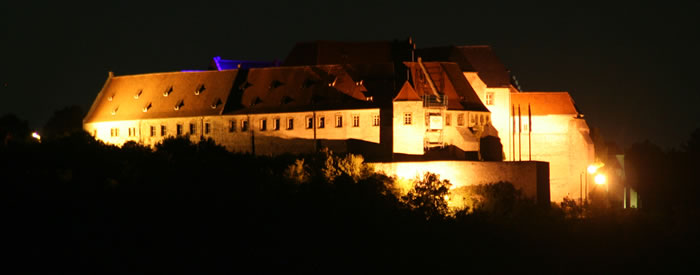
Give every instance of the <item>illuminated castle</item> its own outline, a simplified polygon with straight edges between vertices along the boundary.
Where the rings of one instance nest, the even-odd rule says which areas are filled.
[[[489,47],[451,47],[416,50],[412,40],[388,42],[314,42],[297,44],[282,64],[225,60],[214,57],[208,71],[188,71],[119,76],[110,75],[84,120],[84,129],[104,142],[119,145],[129,141],[151,146],[170,136],[188,136],[194,141],[204,138],[211,138],[231,151],[267,155],[287,153],[311,153],[325,146],[337,152],[359,153],[369,160],[389,162],[416,160],[518,160],[517,155],[529,155],[529,150],[514,146],[512,105],[532,107],[532,159],[551,162],[552,199],[559,200],[566,195],[577,197],[578,175],[575,184],[571,180],[582,162],[584,167],[592,161],[592,147],[585,122],[567,93],[522,93],[512,84],[508,71],[494,56]],[[530,135],[523,130],[520,139]]]

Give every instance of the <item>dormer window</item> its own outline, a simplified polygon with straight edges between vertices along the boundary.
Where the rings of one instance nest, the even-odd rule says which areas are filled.
[[[111,114],[113,115],[117,115],[116,114],[119,108],[118,105],[116,108],[112,110]]]
[[[269,88],[272,89],[276,88],[282,85],[283,83],[277,80],[273,80],[270,84]]]
[[[173,92],[173,87],[171,86],[163,92],[163,96],[165,97],[169,96],[169,94]]]
[[[316,84],[316,81],[314,79],[310,78],[306,79],[302,84],[302,88],[309,88],[315,84]]]
[[[222,104],[222,103],[221,99],[218,98],[212,103],[211,107],[212,109],[216,109],[218,106]]]
[[[184,100],[180,100],[174,107],[174,111],[175,109],[176,111],[181,109],[184,105]]]
[[[329,88],[330,87],[334,87],[336,84],[338,77],[334,76],[332,81],[328,83]]]
[[[247,89],[247,88],[252,86],[253,85],[249,82],[248,81],[244,82],[242,85],[241,83],[240,89],[243,90]]]
[[[113,99],[114,95],[109,96],[108,99],[107,97],[108,101],[111,101],[109,102],[113,101]]]
[[[256,97],[252,100],[251,101],[250,106],[253,106],[257,104],[262,102],[262,101],[259,97]]]
[[[144,90],[140,90],[134,95],[134,99],[138,99],[142,93],[143,91]]]
[[[363,85],[363,80],[359,80],[361,81],[356,81],[355,84],[356,86],[360,86]]]
[[[149,102],[143,109],[143,112],[147,112],[152,106],[152,103]]]
[[[294,100],[290,97],[285,95],[286,96],[283,96],[281,100],[281,104],[287,104],[293,101]]]
[[[204,84],[202,84],[195,90],[194,94],[197,95],[201,94],[206,88],[205,88]]]

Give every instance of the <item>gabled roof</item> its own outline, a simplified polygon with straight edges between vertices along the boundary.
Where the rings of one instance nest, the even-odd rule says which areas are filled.
[[[483,111],[488,112],[488,110],[483,104],[465,78],[456,63],[448,62],[423,62],[424,65],[434,83],[436,83],[438,92],[447,96],[448,109],[455,110],[462,110]],[[427,86],[420,83],[423,73],[417,62],[405,62],[403,63],[411,69],[412,77],[411,77],[417,95],[421,97],[426,94],[430,95],[432,92],[420,86]]]
[[[511,93],[511,103],[515,105],[516,109],[519,104],[524,114],[527,114],[527,106],[530,105],[532,115],[559,115],[561,114],[576,115],[580,113],[575,105],[574,101],[568,92],[523,92],[519,93]]]
[[[221,114],[238,71],[233,69],[224,71],[176,72],[147,74],[111,77],[96,98],[90,111],[85,118],[83,122],[128,120],[158,118],[197,116],[214,115]]]
[[[385,85],[382,82],[391,82],[393,75],[393,66],[389,64],[374,64],[365,66],[334,65],[312,66],[277,67],[252,69],[248,72],[247,77],[237,82],[235,88],[239,89],[240,104],[237,106],[229,105],[224,113],[263,113],[317,110],[348,109],[373,108],[378,106],[369,100],[370,93],[393,93],[393,87]]]
[[[394,99],[394,101],[419,101],[423,100],[421,98],[416,92],[408,81],[406,81],[397,95]]]
[[[511,82],[510,72],[495,54],[490,46],[482,45],[474,46],[447,46],[418,49],[417,54],[427,61],[448,61],[457,63],[463,72],[477,72],[482,81],[489,87],[508,87]]]

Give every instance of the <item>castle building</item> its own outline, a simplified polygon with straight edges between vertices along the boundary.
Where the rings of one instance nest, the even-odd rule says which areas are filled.
[[[344,42],[322,41],[298,43],[282,63],[238,61],[214,58],[207,71],[187,71],[114,76],[111,72],[84,120],[84,129],[106,143],[120,145],[130,141],[152,146],[171,136],[186,136],[195,141],[204,138],[211,138],[231,151],[264,155],[291,153],[311,153],[325,147],[337,152],[359,153],[370,161],[469,160],[513,161],[528,160],[550,162],[551,171],[546,174],[550,178],[552,200],[578,196],[580,171],[593,161],[593,147],[585,120],[567,92],[522,92],[489,46],[467,46],[418,49],[409,41],[377,42]]]
[[[204,138],[211,138],[231,151],[267,155],[290,153],[309,153],[324,147],[340,152],[360,153],[372,160],[420,159],[435,152],[449,158],[478,160],[480,142],[489,127],[490,113],[481,102],[454,62],[425,62],[399,57],[397,47],[408,48],[411,42],[378,42],[371,48],[385,50],[375,58],[367,58],[367,51],[329,55],[345,59],[338,61],[316,54],[301,54],[307,45],[301,44],[294,49],[283,66],[247,65],[243,62],[233,63],[236,69],[220,68],[228,63],[214,59],[217,70],[175,72],[120,76],[110,75],[84,120],[84,128],[100,140],[117,145],[132,141],[151,146],[170,136],[188,136],[194,141]],[[342,45],[350,50],[357,47]]]
[[[577,198],[584,196],[580,187],[586,176],[586,168],[595,162],[594,145],[590,137],[590,131],[583,114],[577,107],[573,99],[568,92],[538,92],[522,91],[517,82],[495,54],[490,46],[450,46],[421,49],[417,52],[426,60],[435,60],[456,62],[480,99],[492,114],[492,124],[497,130],[503,145],[503,159],[509,161],[533,160],[550,162],[550,171],[551,199],[560,202],[564,197]]]

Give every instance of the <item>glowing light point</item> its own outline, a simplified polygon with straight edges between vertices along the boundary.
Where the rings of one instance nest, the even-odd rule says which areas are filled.
[[[594,179],[595,183],[599,185],[605,184],[607,180],[605,175],[601,174],[597,174]]]
[[[39,141],[41,140],[41,136],[36,132],[33,132],[32,135],[32,137]]]

